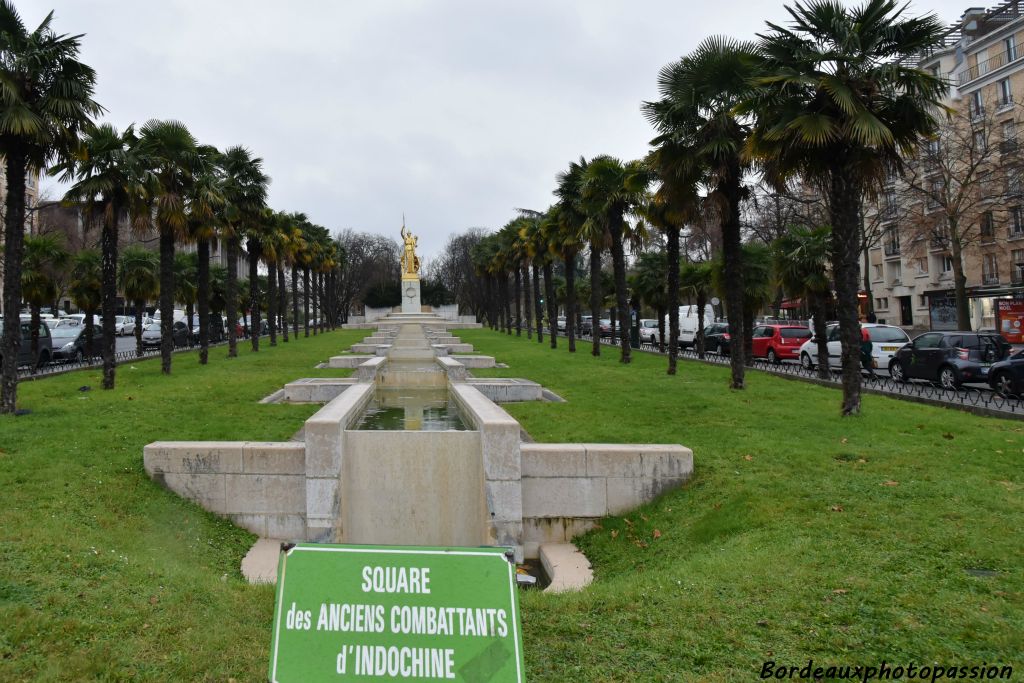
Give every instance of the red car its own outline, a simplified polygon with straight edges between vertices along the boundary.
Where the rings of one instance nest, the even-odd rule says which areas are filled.
[[[754,326],[752,338],[754,356],[767,358],[771,363],[777,363],[784,359],[797,359],[801,345],[813,335],[808,327],[779,324]]]

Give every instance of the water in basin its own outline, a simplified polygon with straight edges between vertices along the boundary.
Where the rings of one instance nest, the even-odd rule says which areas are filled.
[[[462,419],[456,406],[449,401],[446,389],[426,388],[402,388],[378,387],[372,400],[354,428],[358,430],[398,430],[437,431],[454,430],[465,431],[470,429]]]

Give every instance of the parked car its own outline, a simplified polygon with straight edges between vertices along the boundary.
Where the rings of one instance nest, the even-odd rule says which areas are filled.
[[[217,313],[209,313],[208,335],[210,343],[218,343],[224,340],[226,336],[226,332],[224,322],[222,316]],[[191,323],[192,327],[191,331],[192,338],[198,342],[200,333],[199,318],[199,314],[193,314]]]
[[[65,361],[83,362],[89,355],[86,342],[86,329],[84,325],[66,325],[56,327],[51,331],[54,361]],[[94,329],[94,351],[99,349],[101,333],[98,327]]]
[[[754,326],[752,335],[753,353],[754,357],[763,357],[772,363],[777,363],[783,360],[794,360],[798,358],[802,344],[813,335],[808,327],[776,324]]]
[[[704,337],[705,341],[704,348],[708,351],[714,351],[722,355],[729,355],[730,351],[730,342],[731,338],[728,323],[714,323],[706,327]]]
[[[21,335],[21,341],[18,354],[18,365],[41,367],[49,363],[53,356],[52,339],[49,327],[44,323],[40,322],[38,333],[38,354],[33,358],[31,343],[31,320],[20,319]],[[4,334],[4,320],[0,317],[0,335]],[[0,364],[4,357],[0,351]]]
[[[867,330],[872,343],[872,354],[874,369],[889,368],[894,355],[911,339],[901,327],[876,323],[862,323],[861,328]],[[826,329],[828,344],[829,366],[835,368],[841,367],[841,345],[839,327],[837,323],[830,323]],[[811,371],[818,363],[818,343],[813,335],[799,348],[799,357],[802,367]]]
[[[161,343],[161,322],[154,322],[145,327],[142,334],[142,344],[144,348],[160,347]],[[172,330],[172,335],[173,345],[177,347],[189,346],[191,335],[188,326],[184,320],[177,320],[173,323]]]
[[[679,306],[679,319],[678,342],[680,348],[694,347],[700,318],[697,305]],[[704,323],[705,331],[715,320],[714,308],[711,304],[705,304]],[[665,320],[666,334],[668,334],[669,327],[669,319],[666,315]]]
[[[659,331],[659,321],[656,319],[642,319],[638,322],[640,327],[639,334],[641,343],[657,344],[660,338]]]
[[[592,316],[585,315],[581,317],[579,333],[581,335],[591,336],[593,333],[593,325]]]
[[[989,376],[988,381],[991,388],[1003,396],[1015,396],[1024,397],[1024,349],[1014,352],[1004,360],[994,363],[989,370]]]
[[[135,321],[134,316],[116,316],[115,319],[116,334],[120,336],[125,336],[134,334],[135,328]]]
[[[601,319],[598,324],[599,335],[603,338],[612,336],[611,328],[611,319]]]
[[[958,388],[963,382],[988,382],[991,365],[1007,358],[1011,348],[1009,342],[999,334],[964,331],[945,331],[924,333],[898,351],[889,366],[890,375],[899,382],[915,378],[938,382],[943,388],[952,389]]]
[[[565,316],[558,316],[556,319],[556,326],[558,332],[566,332],[566,325],[567,321]]]

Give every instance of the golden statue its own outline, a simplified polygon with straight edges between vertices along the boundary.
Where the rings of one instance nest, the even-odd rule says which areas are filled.
[[[412,234],[405,226],[403,216],[403,221],[401,233],[404,243],[403,253],[401,259],[402,279],[418,279],[418,273],[420,266],[420,262],[414,251],[418,242],[417,237]]]

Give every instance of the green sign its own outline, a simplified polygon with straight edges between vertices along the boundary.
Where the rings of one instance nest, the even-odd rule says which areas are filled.
[[[269,676],[271,683],[308,683],[327,681],[435,680],[514,682],[524,681],[523,653],[514,564],[509,563],[502,548],[447,548],[296,544],[280,554]]]

